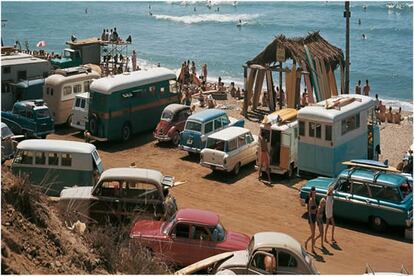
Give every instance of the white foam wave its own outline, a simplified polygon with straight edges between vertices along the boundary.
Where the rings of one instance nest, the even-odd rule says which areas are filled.
[[[165,20],[187,24],[194,24],[206,22],[219,22],[217,23],[239,22],[239,20],[246,21],[248,22],[258,17],[258,14],[201,14],[197,15],[180,16],[162,15],[154,15],[155,18],[159,20]]]
[[[240,1],[228,0],[213,0],[209,1],[205,0],[168,0],[170,1],[166,1],[166,3],[171,4],[186,6],[191,5],[208,5],[212,6],[223,5],[228,5],[237,6],[239,2]]]

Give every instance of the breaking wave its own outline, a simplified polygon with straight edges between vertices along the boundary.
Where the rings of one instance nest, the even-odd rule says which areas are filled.
[[[170,4],[186,6],[191,5],[209,5],[213,6],[218,5],[228,5],[237,6],[239,3],[239,1],[225,0],[213,0],[209,1],[203,0],[169,0],[165,2],[169,4]]]
[[[158,20],[164,20],[183,23],[186,24],[194,24],[208,22],[227,23],[232,22],[236,23],[240,20],[247,22],[251,21],[259,16],[258,14],[201,14],[197,15],[180,16],[160,15],[153,15]]]

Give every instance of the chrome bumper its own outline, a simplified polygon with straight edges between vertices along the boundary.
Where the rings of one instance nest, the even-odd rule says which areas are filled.
[[[178,145],[179,149],[184,150],[190,152],[196,153],[200,153],[201,151],[201,149],[197,148],[195,148],[187,146],[179,145],[179,147]]]
[[[201,164],[204,168],[205,167],[216,170],[227,171],[227,168],[223,165],[218,165],[213,163],[205,162],[200,162],[200,166]]]
[[[170,137],[167,135],[158,135],[154,133],[153,135],[155,139],[158,139],[156,140],[164,142],[167,141],[171,141],[171,137]]]

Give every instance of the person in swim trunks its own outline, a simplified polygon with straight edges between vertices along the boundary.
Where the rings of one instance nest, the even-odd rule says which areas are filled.
[[[312,253],[316,255],[316,253],[314,249],[315,239],[315,225],[318,207],[316,201],[316,190],[314,186],[312,186],[311,189],[307,202],[308,218],[308,222],[310,226],[311,234],[305,242],[305,248],[307,249],[308,242],[311,240],[312,242]]]
[[[270,170],[270,159],[269,152],[267,144],[268,142],[266,138],[263,134],[263,130],[262,132],[261,130],[259,138],[260,151],[260,155],[259,174],[259,179],[261,179],[262,170],[262,166],[264,166],[265,170],[267,173],[269,183],[271,183]]]

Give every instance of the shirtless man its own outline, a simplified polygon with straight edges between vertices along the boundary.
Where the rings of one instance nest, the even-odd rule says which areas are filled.
[[[260,132],[259,141],[259,143],[261,151],[260,156],[259,175],[259,179],[261,179],[262,167],[263,166],[264,166],[267,173],[269,185],[271,183],[270,170],[270,159],[269,152],[267,144],[267,141],[265,137],[263,137],[263,132]]]

